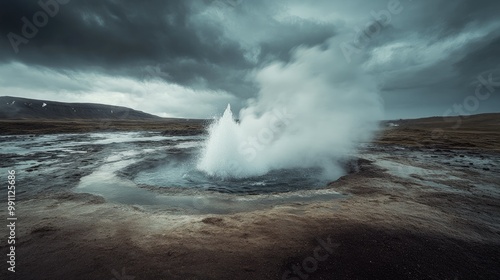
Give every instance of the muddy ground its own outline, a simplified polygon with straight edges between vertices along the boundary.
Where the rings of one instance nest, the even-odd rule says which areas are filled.
[[[73,191],[81,178],[93,171],[93,157],[104,151],[90,145],[85,147],[88,153],[65,160],[66,167],[53,170],[54,177],[19,174],[16,234],[16,273],[8,272],[4,259],[0,279],[289,279],[500,279],[500,161],[498,127],[474,125],[475,135],[466,127],[454,129],[446,128],[433,137],[431,133],[441,126],[421,124],[402,124],[384,131],[373,145],[368,145],[360,151],[357,171],[329,184],[326,189],[345,194],[341,199],[283,203],[265,208],[225,214],[196,214],[115,203],[98,196]],[[9,252],[6,242],[8,233],[3,226],[1,249],[3,257]],[[21,158],[11,154],[0,167],[7,168]],[[1,217],[7,217],[6,207],[2,207]]]

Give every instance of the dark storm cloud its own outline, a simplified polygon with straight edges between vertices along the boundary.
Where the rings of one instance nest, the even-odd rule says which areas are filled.
[[[42,10],[37,1],[2,0],[0,4],[0,66],[14,62],[62,73],[84,72],[113,76],[124,76],[137,80],[160,79],[197,90],[224,90],[242,101],[254,95],[259,91],[248,74],[274,60],[289,61],[294,50],[301,46],[323,45],[331,37],[341,40],[354,41],[365,26],[374,21],[374,14],[384,11],[395,1],[403,9],[400,13],[392,14],[388,23],[376,34],[367,39],[354,54],[364,60],[370,72],[379,80],[389,117],[412,117],[422,115],[439,115],[454,103],[461,102],[474,91],[478,75],[495,72],[500,81],[500,31],[500,20],[496,14],[500,9],[500,1],[486,0],[422,0],[418,1],[402,0],[343,1],[337,0],[279,0],[275,1],[211,0],[151,0],[147,1],[79,0],[60,0],[59,11],[26,43],[19,43],[17,54],[8,37],[12,33],[22,36],[23,17],[33,23],[33,15]],[[495,106],[500,107],[500,99],[493,97],[477,112],[494,110]],[[4,81],[3,88],[12,88],[17,78]],[[23,86],[29,88],[44,83],[26,81]],[[66,81],[60,87],[70,90],[76,86]],[[42,3],[54,3],[58,0],[42,0]]]
[[[80,69],[88,67],[120,72],[133,72],[143,66],[161,64],[175,64],[184,59],[190,59],[200,64],[202,69],[189,75],[202,75],[206,65],[230,65],[235,68],[242,67],[247,63],[241,58],[241,52],[237,43],[226,40],[220,40],[221,32],[206,24],[202,30],[191,27],[187,19],[190,12],[189,1],[144,1],[140,3],[136,1],[78,1],[74,0],[65,5],[60,5],[60,12],[49,20],[48,24],[40,29],[34,38],[26,44],[19,44],[19,53],[15,53],[6,37],[2,37],[0,58],[4,61],[15,60],[27,63],[57,68]],[[11,32],[21,35],[22,22],[21,18],[25,17],[31,20],[33,14],[42,8],[34,1],[10,1],[2,1],[0,33],[5,35]],[[200,34],[210,37],[213,41],[205,41]],[[190,77],[179,77],[181,82]]]
[[[312,22],[298,22],[284,27],[276,32],[282,34],[276,34],[275,39],[261,44],[262,50],[261,57],[267,60],[274,59],[272,60],[278,59],[284,61],[289,61],[292,50],[298,46],[303,46],[310,47],[323,44],[325,40],[335,35],[335,31],[331,25],[314,23]]]
[[[404,117],[414,117],[426,115],[442,115],[452,107],[474,96],[475,89],[478,83],[478,76],[493,72],[494,79],[500,80],[500,50],[499,46],[500,34],[499,30],[500,24],[496,11],[500,10],[500,2],[487,0],[473,1],[400,1],[404,6],[402,13],[394,18],[389,27],[384,29],[371,43],[366,52],[376,57],[376,51],[391,45],[398,45],[390,55],[391,59],[376,66],[383,82],[383,96],[387,107],[396,113],[389,113],[389,117],[400,115]],[[498,94],[493,94],[489,99],[480,102],[479,109],[465,112],[471,114],[485,112],[498,111],[500,100]]]
[[[179,84],[197,87],[201,79],[207,87],[220,88],[235,92],[245,76],[245,71],[254,65],[245,58],[245,54],[239,42],[225,34],[222,25],[214,20],[199,21],[192,16],[207,8],[230,9],[238,9],[239,1],[165,1],[159,0],[139,1],[103,1],[99,0],[81,1],[73,0],[66,4],[59,4],[59,12],[47,22],[27,44],[19,43],[17,54],[7,36],[11,32],[22,36],[23,16],[33,23],[33,15],[38,11],[42,10],[37,1],[25,1],[7,0],[0,3],[0,33],[2,37],[0,44],[0,62],[14,61],[60,69],[78,70],[89,69],[96,71],[134,76],[140,79],[149,75],[145,67],[159,67],[166,75],[162,77]],[[276,39],[263,43],[263,52],[257,59],[263,58],[267,55],[274,57],[286,57],[291,49],[299,44],[316,45],[332,35],[331,28],[326,28],[322,25],[299,22],[276,28],[274,32],[281,33]],[[43,1],[44,3],[56,1]]]
[[[469,1],[465,0],[457,1],[451,1],[441,0],[436,3],[436,7],[431,10],[432,17],[427,23],[432,31],[432,26],[438,24],[443,28],[441,34],[445,36],[458,33],[464,30],[468,25],[476,23],[486,22],[498,19],[498,11],[500,8],[500,4],[498,1],[490,0],[481,0]]]

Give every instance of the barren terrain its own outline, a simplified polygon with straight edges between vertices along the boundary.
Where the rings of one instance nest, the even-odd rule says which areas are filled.
[[[13,168],[18,171],[17,192],[18,198],[17,211],[16,274],[9,272],[4,260],[0,279],[500,279],[500,144],[499,115],[481,115],[462,119],[460,126],[454,127],[455,122],[445,122],[441,118],[398,122],[398,126],[384,129],[374,144],[364,146],[357,157],[357,170],[320,189],[301,192],[301,197],[338,192],[341,198],[288,201],[219,214],[202,211],[209,203],[191,203],[194,212],[185,207],[167,208],[121,203],[102,196],[76,191],[80,182],[99,167],[98,158],[106,149],[91,143],[84,146],[47,174],[42,169],[44,160],[64,152],[56,149],[36,155],[9,153],[6,145],[38,136],[32,135],[60,132],[88,132],[97,129],[88,122],[70,123],[18,121],[2,122],[3,130],[19,136],[2,136],[2,171]],[[202,131],[202,124],[173,123],[169,125],[155,122],[139,125],[124,122],[115,126],[116,130],[161,130],[167,135],[177,135],[183,130]],[[28,167],[17,165],[30,157],[39,163]],[[5,258],[8,248],[3,237],[1,250]],[[2,207],[2,216],[7,217],[6,207]],[[2,236],[9,234],[3,227]]]

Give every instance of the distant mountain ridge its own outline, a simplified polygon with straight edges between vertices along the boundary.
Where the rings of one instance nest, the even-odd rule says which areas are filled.
[[[0,119],[52,119],[56,120],[71,119],[90,119],[129,120],[140,120],[161,119],[160,117],[140,111],[125,107],[92,103],[69,103],[44,100],[31,99],[18,97],[6,96],[0,96]]]

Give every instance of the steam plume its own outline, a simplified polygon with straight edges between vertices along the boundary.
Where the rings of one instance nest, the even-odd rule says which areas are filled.
[[[234,120],[229,105],[222,117],[210,127],[210,134],[199,160],[197,168],[213,176],[241,178],[262,175],[274,169],[305,167],[322,167],[329,178],[336,179],[344,173],[339,162],[355,151],[360,142],[370,141],[377,126],[378,121],[382,116],[382,108],[375,83],[364,71],[361,63],[352,61],[348,63],[335,41],[331,38],[326,47],[299,48],[294,51],[293,58],[290,63],[274,62],[255,73],[255,78],[260,87],[259,96],[254,100],[249,100],[247,107],[239,112],[239,123]]]

